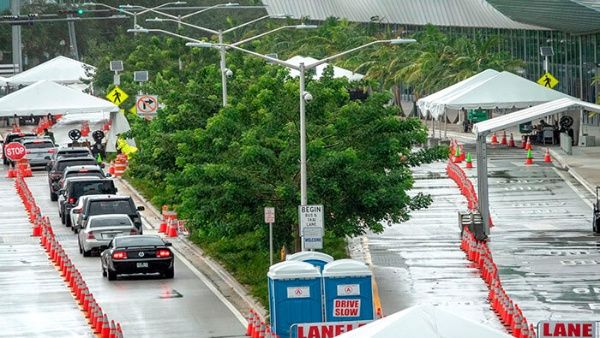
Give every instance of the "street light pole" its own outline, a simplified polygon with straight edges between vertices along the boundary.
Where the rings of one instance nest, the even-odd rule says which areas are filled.
[[[220,46],[220,68],[222,84],[222,101],[223,107],[227,106],[228,101],[227,94],[227,76],[226,71],[227,73],[226,62],[226,50],[223,44],[223,32],[219,29],[218,39]]]
[[[300,74],[299,88],[300,94],[299,96],[300,100],[300,174],[301,180],[300,184],[301,198],[301,205],[307,205],[307,182],[306,177],[307,177],[306,154],[306,126],[305,107],[306,103],[305,96],[306,92],[305,87],[305,66],[304,62],[300,62],[298,69]],[[304,252],[304,244],[302,241],[302,249]]]

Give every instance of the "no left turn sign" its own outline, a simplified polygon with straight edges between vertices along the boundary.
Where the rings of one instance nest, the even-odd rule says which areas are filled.
[[[151,95],[142,95],[137,97],[136,103],[137,111],[140,113],[155,113],[158,108],[158,101],[157,96]]]

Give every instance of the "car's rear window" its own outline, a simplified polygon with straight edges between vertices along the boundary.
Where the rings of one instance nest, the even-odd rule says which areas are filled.
[[[90,152],[88,151],[83,150],[80,150],[76,151],[59,151],[57,154],[57,156],[68,156],[72,157],[77,156],[84,156],[90,154]]]
[[[97,164],[94,159],[83,159],[81,160],[61,161],[57,162],[56,170],[60,171],[64,171],[65,168],[69,166],[93,165]]]
[[[127,216],[123,216],[125,217],[114,217],[108,218],[94,219],[89,222],[91,228],[105,227],[110,226],[131,226],[132,224],[130,220]]]
[[[72,185],[69,197],[78,198],[84,195],[112,194],[116,192],[114,186],[114,182],[110,180],[102,180],[100,181],[92,181],[72,182],[71,185]]]
[[[89,215],[110,214],[133,214],[134,212],[129,201],[130,200],[104,200],[100,201],[90,201],[90,204],[88,213]]]
[[[41,141],[37,142],[26,142],[24,145],[26,149],[36,149],[49,148],[53,148],[54,146],[54,144],[50,141]]]
[[[122,247],[143,246],[161,246],[165,244],[159,237],[149,236],[148,237],[144,236],[134,236],[132,237],[120,238],[116,238],[114,245],[116,247]]]
[[[104,175],[101,171],[95,170],[90,170],[86,171],[82,171],[84,172],[79,171],[69,172],[65,175],[65,178],[87,176],[104,177]]]

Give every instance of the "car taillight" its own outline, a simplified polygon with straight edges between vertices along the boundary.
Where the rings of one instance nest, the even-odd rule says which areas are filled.
[[[123,259],[127,259],[127,253],[124,251],[114,251],[112,255],[113,259],[117,259],[118,260]]]
[[[70,197],[69,199],[68,197],[67,203],[72,204],[74,204],[76,201],[76,199],[72,197]]]
[[[160,249],[156,251],[156,257],[161,258],[170,257],[171,255],[171,254],[170,250],[166,249]]]
[[[130,234],[131,235],[137,235],[138,233],[139,232],[135,229],[131,229]]]
[[[51,173],[51,178],[56,179],[58,179],[62,177],[62,174],[60,173],[53,173],[52,175]]]
[[[54,148],[50,148],[48,151],[48,153],[55,153],[58,151]]]
[[[93,233],[94,232],[89,232],[87,236],[87,239],[95,239],[95,237]]]
[[[26,150],[26,153],[29,154],[32,152],[30,150]]]

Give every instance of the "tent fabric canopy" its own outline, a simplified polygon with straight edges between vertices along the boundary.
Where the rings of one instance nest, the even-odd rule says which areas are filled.
[[[534,106],[508,114],[484,121],[474,124],[473,129],[473,133],[478,136],[482,135],[484,136],[494,132],[502,130],[528,122],[566,111],[577,109],[581,109],[598,113],[600,113],[600,105],[594,104],[571,98],[563,98]]]
[[[436,119],[443,115],[446,109],[504,109],[525,108],[542,103],[564,98],[576,99],[566,94],[542,86],[534,82],[509,72],[503,71],[492,77],[479,81],[474,81],[464,84],[445,95],[438,97],[430,101],[428,108],[428,112]],[[422,111],[424,115],[427,111]],[[476,77],[481,74],[473,76]]]
[[[34,84],[0,98],[0,116],[21,116],[55,114],[82,113],[107,112],[119,111],[119,108],[111,102],[56,83],[51,81],[39,81]]]
[[[64,56],[59,56],[37,66],[15,75],[7,79],[8,84],[12,86],[23,85],[29,85],[41,80],[47,80],[65,84],[78,83],[82,83],[82,80],[90,80],[90,78],[95,72],[96,68],[92,66]]]
[[[350,81],[358,81],[364,78],[364,75],[357,73],[351,71],[337,66],[333,66],[333,77],[336,78],[346,77]],[[285,61],[286,62],[298,66],[303,63],[307,66],[320,60],[310,57],[306,57],[297,55]],[[325,63],[316,67],[316,73],[313,77],[313,79],[320,79],[324,71],[329,64]],[[290,76],[295,77],[299,77],[299,71],[291,69],[290,72]]]
[[[508,338],[512,336],[482,324],[460,316],[454,313],[442,308],[429,305],[418,305],[401,311],[358,328],[338,336],[340,338],[387,338],[408,337],[431,338]]]

